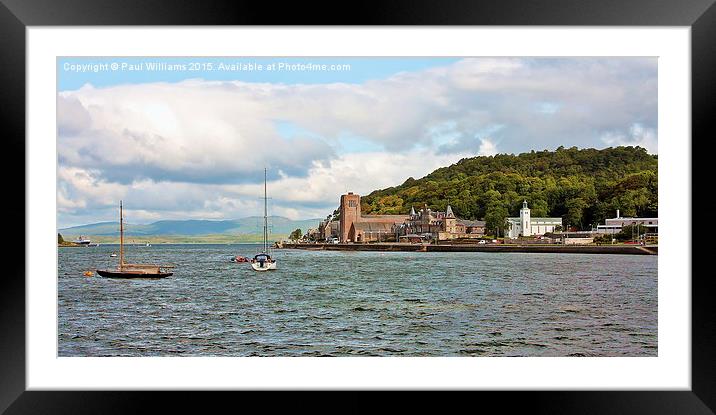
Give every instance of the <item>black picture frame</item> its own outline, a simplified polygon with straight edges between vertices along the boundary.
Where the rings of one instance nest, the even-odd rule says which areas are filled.
[[[282,24],[333,25],[499,25],[687,26],[691,27],[692,85],[692,138],[692,146],[710,141],[707,133],[716,100],[714,81],[716,66],[716,0],[557,0],[549,1],[505,0],[479,3],[465,0],[445,2],[423,0],[415,1],[356,2],[347,4],[312,2],[283,2],[135,0],[0,0],[0,118],[6,153],[5,176],[10,209],[5,211],[6,237],[15,242],[6,249],[6,260],[0,296],[0,410],[8,414],[45,413],[97,414],[106,413],[148,413],[154,404],[162,404],[164,413],[177,408],[207,412],[207,406],[226,401],[238,409],[235,399],[224,394],[199,395],[194,393],[168,392],[157,394],[143,392],[25,391],[25,262],[17,260],[26,244],[17,242],[31,218],[26,215],[25,184],[13,179],[17,171],[24,171],[25,137],[25,110],[26,26],[145,25],[271,25]],[[690,391],[603,391],[481,392],[473,402],[484,409],[497,402],[500,412],[517,410],[556,414],[560,413],[713,414],[716,410],[716,323],[715,309],[711,305],[710,278],[695,278],[691,278],[692,296],[692,387]],[[431,400],[430,395],[421,395],[403,403],[421,406]],[[371,406],[370,400],[363,403],[350,399],[350,410]],[[687,208],[694,205],[685,201]]]

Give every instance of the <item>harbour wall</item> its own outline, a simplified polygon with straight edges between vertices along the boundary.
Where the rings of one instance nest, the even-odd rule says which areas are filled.
[[[487,244],[483,245],[473,244],[455,244],[433,245],[391,243],[361,244],[318,244],[284,243],[277,247],[284,249],[322,250],[335,251],[394,251],[417,252],[501,252],[524,253],[570,253],[593,254],[619,254],[642,255],[658,255],[658,246],[618,245],[594,245],[590,246],[580,245],[539,245]]]

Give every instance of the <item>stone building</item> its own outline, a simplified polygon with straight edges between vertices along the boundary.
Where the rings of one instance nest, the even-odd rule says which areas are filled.
[[[407,215],[361,215],[360,196],[350,192],[341,196],[339,211],[339,222],[338,237],[341,243],[350,242],[366,242],[381,241],[395,237],[395,227],[406,221],[410,217]]]
[[[415,234],[429,237],[434,239],[443,240],[463,238],[478,238],[484,236],[485,226],[485,221],[472,221],[460,219],[455,216],[449,204],[445,212],[431,210],[425,205],[423,209],[416,213],[415,209],[411,208],[409,219],[395,229],[398,236]]]
[[[339,237],[338,230],[339,232],[339,221],[331,219],[327,219],[324,221],[319,223],[318,230],[318,240],[322,241],[326,241],[335,238]]]
[[[320,240],[319,228],[309,228],[306,233],[305,235],[305,239],[312,241],[316,241]]]

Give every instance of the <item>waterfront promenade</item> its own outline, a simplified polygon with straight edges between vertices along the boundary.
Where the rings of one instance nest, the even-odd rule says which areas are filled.
[[[562,253],[607,254],[654,255],[658,255],[658,246],[620,245],[577,245],[533,244],[529,245],[509,244],[437,244],[383,243],[358,244],[287,243],[278,244],[278,247],[284,249],[322,250],[339,251],[400,251],[413,252],[417,251],[428,252],[501,252],[524,253]]]

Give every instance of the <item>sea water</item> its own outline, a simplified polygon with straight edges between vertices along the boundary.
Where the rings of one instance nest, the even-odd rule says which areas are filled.
[[[534,356],[657,356],[657,256],[517,253],[355,252],[277,250],[273,253],[278,262],[277,271],[254,272],[248,264],[229,261],[235,255],[254,256],[257,245],[175,245],[127,246],[127,262],[175,264],[174,275],[162,280],[124,280],[82,276],[90,268],[116,267],[117,259],[109,256],[118,246],[58,248],[58,356]]]

